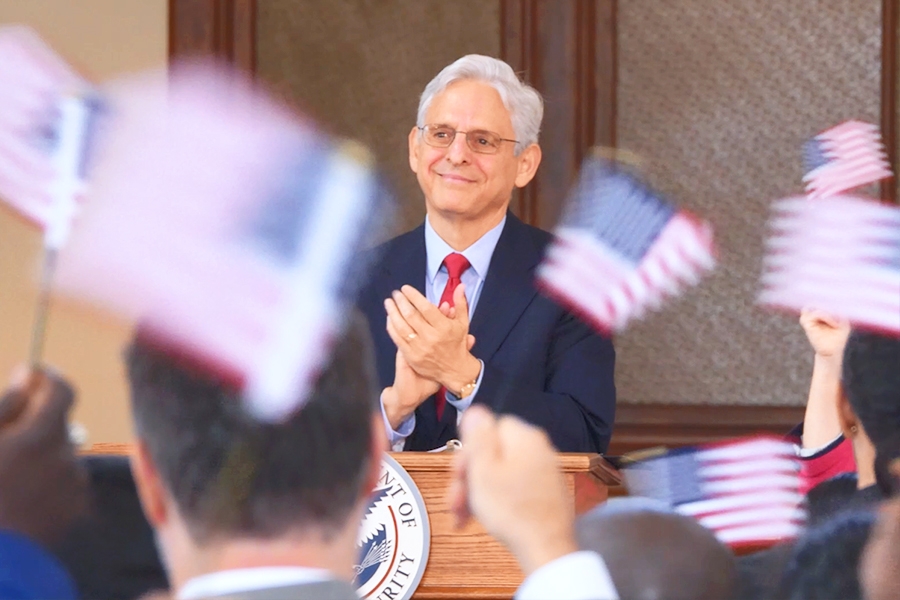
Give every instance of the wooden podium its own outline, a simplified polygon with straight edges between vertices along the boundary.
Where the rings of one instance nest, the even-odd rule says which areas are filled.
[[[472,522],[461,530],[456,530],[448,507],[447,496],[453,453],[400,452],[390,454],[409,474],[421,492],[429,516],[431,536],[430,552],[427,566],[414,597],[418,600],[471,598],[483,600],[494,599],[511,599],[524,577],[512,555],[477,522]],[[621,485],[620,474],[599,454],[563,454],[559,458],[576,512],[580,514],[606,500],[611,487]],[[130,444],[95,444],[85,453],[126,455],[131,452]]]
[[[455,529],[447,501],[447,489],[449,485],[452,453],[399,452],[390,454],[412,477],[423,497],[430,521],[431,533],[430,553],[427,566],[414,598],[419,599],[511,599],[523,579],[523,575],[512,555],[477,522],[472,522],[460,531]],[[598,454],[559,454],[560,461],[577,515],[608,499],[608,486],[621,485],[619,473]]]

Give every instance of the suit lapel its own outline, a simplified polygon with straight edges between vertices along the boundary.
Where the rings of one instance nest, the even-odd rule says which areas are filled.
[[[424,295],[425,291],[426,267],[426,255],[423,224],[397,239],[395,243],[387,251],[381,262],[384,272],[377,290],[383,294],[382,298],[387,299],[392,291],[397,290],[404,285],[411,285]]]
[[[540,261],[542,255],[529,236],[525,225],[510,213],[493,255],[488,272],[469,330],[477,338],[473,353],[487,363],[497,351],[525,310],[537,294],[533,281],[533,270]]]

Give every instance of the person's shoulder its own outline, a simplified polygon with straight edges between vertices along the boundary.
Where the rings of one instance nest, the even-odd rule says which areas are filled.
[[[506,226],[510,228],[516,235],[526,236],[536,241],[547,243],[552,240],[553,234],[545,230],[527,223],[523,221],[512,212],[508,212],[507,217]]]
[[[389,239],[365,251],[364,252],[365,258],[372,262],[379,262],[389,258],[398,252],[404,252],[416,243],[419,239],[424,240],[424,226],[421,225],[413,229]]]
[[[24,535],[7,530],[0,532],[0,563],[4,568],[0,570],[0,597],[5,598],[27,600],[45,598],[76,599],[77,595],[74,583],[60,562],[47,550]]]
[[[553,239],[553,234],[540,228],[526,223],[510,212],[507,217],[507,221],[506,225],[514,237],[527,240],[532,243],[538,252],[543,253],[546,247]]]
[[[264,588],[230,594],[226,597],[236,600],[280,600],[284,598],[293,598],[297,600],[357,600],[358,596],[351,585],[345,582],[333,580],[318,581],[292,585]]]

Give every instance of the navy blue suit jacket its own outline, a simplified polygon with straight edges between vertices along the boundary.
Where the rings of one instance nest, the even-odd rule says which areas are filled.
[[[552,235],[527,225],[510,213],[498,242],[469,329],[476,339],[472,354],[484,362],[483,380],[474,401],[518,416],[545,429],[558,450],[569,452],[604,452],[608,445],[615,413],[614,349],[610,340],[598,334],[536,290],[533,274]],[[423,225],[376,248],[370,281],[360,291],[358,306],[367,317],[375,345],[378,374],[382,388],[393,384],[396,348],[385,329],[386,316],[383,301],[406,283],[425,293],[426,255]],[[439,423],[433,396],[416,409],[416,427],[406,443],[405,450],[431,450],[457,437],[455,408],[448,404]]]

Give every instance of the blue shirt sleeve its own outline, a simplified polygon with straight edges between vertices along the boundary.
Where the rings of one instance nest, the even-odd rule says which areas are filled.
[[[7,600],[74,600],[77,596],[76,589],[69,575],[56,558],[30,539],[18,533],[6,530],[0,530],[0,598]]]
[[[380,401],[381,410],[386,433],[389,441],[390,450],[395,452],[402,451],[407,437],[411,435],[415,427],[415,413],[412,413],[406,420],[402,422],[398,430],[394,430],[391,426],[385,411],[383,401],[383,391]]]

